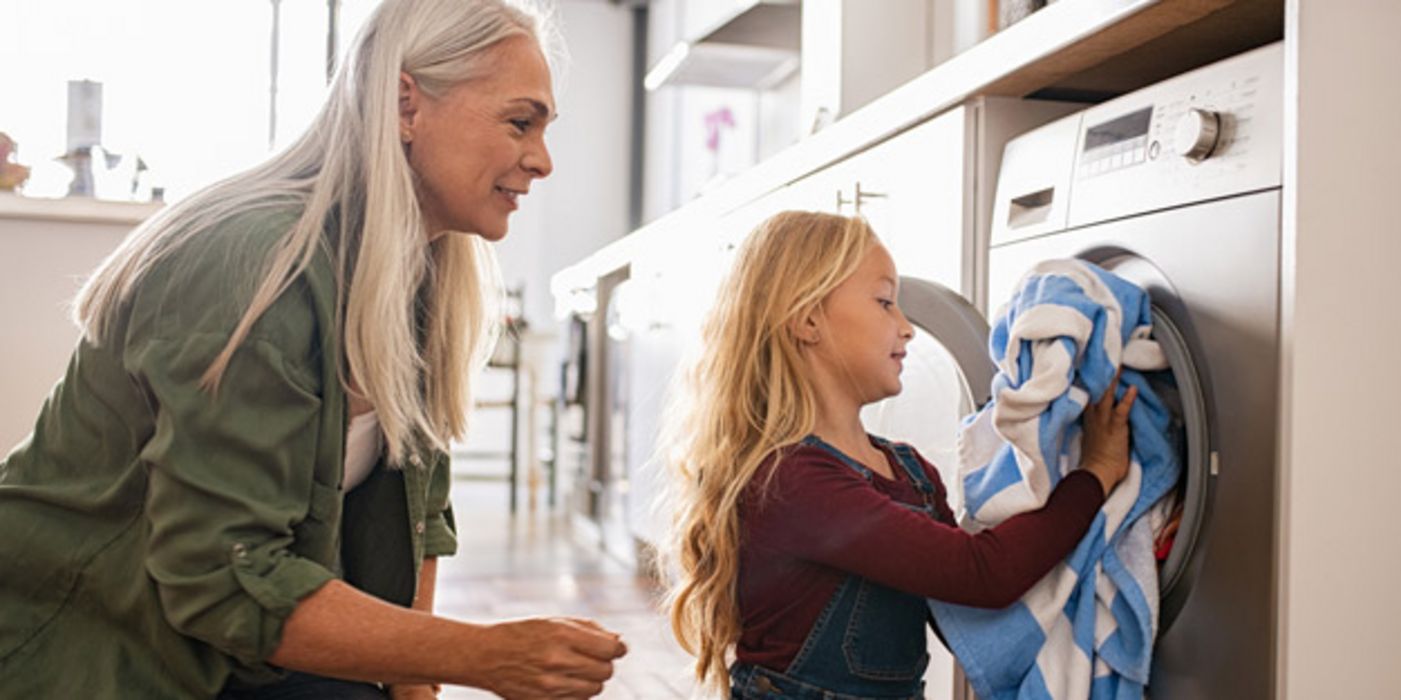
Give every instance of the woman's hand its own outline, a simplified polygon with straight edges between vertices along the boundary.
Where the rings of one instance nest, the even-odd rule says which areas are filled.
[[[1082,438],[1081,467],[1089,471],[1101,480],[1106,497],[1127,474],[1130,460],[1130,430],[1128,424],[1129,414],[1137,395],[1137,387],[1130,386],[1120,401],[1115,405],[1114,394],[1119,382],[1119,372],[1100,400],[1086,406],[1083,418],[1084,433]]]
[[[390,700],[436,700],[440,691],[441,687],[437,685],[395,684],[388,687]]]
[[[550,618],[521,620],[490,625],[483,631],[487,643],[466,652],[475,656],[481,670],[481,686],[509,700],[513,698],[590,698],[600,693],[604,682],[613,675],[612,661],[628,651],[618,636],[590,621],[571,618]]]

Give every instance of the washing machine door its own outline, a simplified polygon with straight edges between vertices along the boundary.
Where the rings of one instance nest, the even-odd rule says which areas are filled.
[[[1171,442],[1176,445],[1182,472],[1176,492],[1172,494],[1176,534],[1163,547],[1171,546],[1159,569],[1160,606],[1158,625],[1159,638],[1170,629],[1189,598],[1200,562],[1199,551],[1211,510],[1218,470],[1205,365],[1192,328],[1189,314],[1180,294],[1159,267],[1134,252],[1108,246],[1087,250],[1078,256],[1138,285],[1149,294],[1153,324],[1152,338],[1160,345],[1168,361],[1170,372],[1160,376],[1170,382],[1154,388],[1171,414]]]

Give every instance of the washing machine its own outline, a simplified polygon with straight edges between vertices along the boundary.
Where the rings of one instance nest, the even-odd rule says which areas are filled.
[[[1153,306],[1154,332],[1171,364],[1176,432],[1184,474],[1175,496],[1183,507],[1178,534],[1159,570],[1161,602],[1149,696],[1155,700],[1274,697],[1276,637],[1276,498],[1282,154],[1283,48],[1276,43],[1218,62],[1052,122],[1007,143],[993,203],[988,260],[988,310],[1009,298],[1023,274],[1040,261],[1059,258],[1087,259],[1147,289]],[[900,397],[902,421],[925,424],[908,428],[946,436],[957,431],[958,420],[986,401],[993,369],[987,357],[987,309],[974,309],[963,297],[923,280],[903,280],[899,303],[920,331],[903,377],[917,395]],[[956,495],[956,454],[933,457]]]

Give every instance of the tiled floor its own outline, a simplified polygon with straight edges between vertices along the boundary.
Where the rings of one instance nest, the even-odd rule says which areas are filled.
[[[461,620],[486,621],[531,616],[565,615],[588,617],[621,634],[631,651],[615,665],[615,674],[600,697],[617,700],[662,700],[692,697],[693,685],[689,680],[690,659],[672,639],[667,621],[655,606],[656,590],[627,566],[572,537],[561,510],[552,515],[543,506],[533,514],[524,506],[514,518],[508,512],[506,487],[504,483],[458,481],[453,493],[460,545],[458,555],[440,562],[436,611]],[[457,687],[443,689],[442,699],[489,698],[491,693]]]

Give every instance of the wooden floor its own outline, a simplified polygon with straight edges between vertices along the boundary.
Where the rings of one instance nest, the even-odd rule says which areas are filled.
[[[694,686],[689,679],[690,659],[673,640],[665,617],[655,607],[657,591],[625,565],[572,536],[565,517],[558,513],[552,515],[542,507],[532,514],[524,505],[514,518],[508,513],[505,483],[457,481],[453,496],[459,536],[459,554],[440,562],[436,609],[440,614],[476,622],[533,616],[563,615],[589,617],[622,634],[631,651],[615,665],[615,674],[600,697],[619,700],[662,700],[693,697]],[[488,698],[493,695],[472,689],[449,687],[440,696],[447,699]]]

